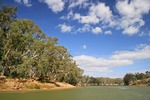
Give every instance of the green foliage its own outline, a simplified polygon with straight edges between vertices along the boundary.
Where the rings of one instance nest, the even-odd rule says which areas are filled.
[[[148,78],[150,78],[150,71],[146,71],[145,73],[145,77]]]
[[[0,38],[1,42],[0,43],[0,62],[2,60],[2,56],[4,56],[4,52],[3,47],[4,49],[5,42],[8,38],[8,31],[10,27],[10,24],[13,23],[11,22],[15,20],[16,16],[15,17],[17,8],[15,7],[10,7],[6,5],[3,5],[0,10]]]
[[[40,89],[40,86],[38,85],[26,85],[26,88],[33,89]]]
[[[3,67],[0,61],[0,74],[1,74],[3,70]]]
[[[144,73],[135,73],[135,75],[138,80],[143,79],[146,77]]]
[[[134,74],[129,73],[125,75],[123,79],[124,80],[124,84],[127,85],[129,85],[130,84],[136,80],[136,78]]]
[[[123,81],[124,79],[124,84],[127,85],[134,84],[132,85],[144,84],[148,84],[149,82],[150,81],[146,81],[143,79],[150,78],[150,71],[146,71],[145,73],[137,73],[133,74],[129,73],[125,75]],[[137,81],[137,82],[134,81],[138,80]],[[139,81],[140,80],[142,81]]]
[[[78,68],[76,63],[71,59],[71,56],[66,48],[57,44],[58,39],[56,38],[47,37],[38,26],[33,21],[26,19],[16,19],[16,14],[17,8],[15,7],[11,7],[6,5],[2,5],[4,6],[0,9],[0,41],[1,39],[0,46],[0,60],[2,67],[3,72],[1,71],[5,76],[15,78],[36,78],[40,80],[41,81],[46,81],[50,80],[61,81],[69,83],[75,85],[78,83],[79,79],[82,75],[83,71],[79,68]]]
[[[120,78],[113,78],[115,79],[109,78],[97,77],[96,79],[96,77],[82,76],[82,78],[80,80],[80,84],[85,85],[122,85],[123,84],[123,80]]]

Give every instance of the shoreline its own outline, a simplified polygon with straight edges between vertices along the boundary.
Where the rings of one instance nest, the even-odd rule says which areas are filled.
[[[0,93],[22,93],[33,92],[46,91],[54,91],[63,90],[67,90],[71,89],[80,88],[75,86],[73,87],[57,87],[49,89],[27,89],[15,90],[9,89],[11,90],[7,89],[0,89]]]
[[[21,89],[21,90],[12,90],[12,89],[0,89],[0,93],[27,93],[27,92],[40,92],[40,91],[59,91],[59,90],[69,90],[69,89],[76,89],[76,88],[81,88],[77,86],[73,86],[73,87],[55,87],[50,89]],[[137,86],[136,85],[131,85],[127,87],[133,87],[136,86],[136,87],[150,87],[145,85],[137,85]],[[88,87],[88,86],[83,86],[83,87]],[[105,87],[105,86],[102,86],[102,87]],[[117,86],[114,86],[114,87],[117,87]],[[123,87],[126,87],[126,86],[123,86]],[[82,87],[82,86],[81,86]],[[100,86],[101,87],[101,86]]]
[[[47,83],[43,83],[39,81],[37,81],[33,79],[13,79],[7,78],[4,80],[0,80],[0,93],[5,92],[23,92],[38,91],[53,90],[57,90],[70,89],[75,88],[78,86],[74,86],[70,84],[63,82],[57,82]]]

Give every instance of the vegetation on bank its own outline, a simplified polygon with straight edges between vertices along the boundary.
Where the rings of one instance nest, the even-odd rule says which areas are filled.
[[[37,81],[33,79],[20,79],[22,78],[18,79],[13,79],[15,78],[11,79],[13,78],[9,79],[11,78],[5,78],[7,79],[2,80],[4,81],[0,80],[0,91],[3,90],[1,91],[16,90],[28,90],[37,89],[44,90],[53,89],[57,89],[59,86],[59,89],[64,88],[74,88],[75,86],[62,82],[58,82],[44,83]]]
[[[94,86],[113,85],[129,85],[144,86],[150,86],[150,71],[146,71],[145,73],[134,73],[136,74],[131,73],[127,73],[122,80],[122,78],[113,78],[115,79],[111,78],[98,77],[96,78],[97,77],[82,76],[80,83],[81,85],[86,86],[92,86],[90,85]]]
[[[79,83],[80,85],[85,86],[102,86],[111,85],[109,86],[114,85],[114,86],[117,85],[123,85],[123,79],[121,78],[115,78],[101,77],[96,77],[82,76],[81,81]]]
[[[58,43],[58,39],[47,36],[45,34],[33,21],[26,19],[17,19],[17,14],[16,16],[17,8],[15,7],[4,5],[0,8],[0,62],[0,71],[1,75],[12,78],[31,78],[36,79],[43,82],[44,81],[46,82],[50,80],[64,82],[75,85],[77,84],[79,80],[82,75],[83,71],[77,66],[76,62],[72,60],[72,57],[68,51],[64,46],[60,46]]]
[[[136,74],[128,73],[126,74],[123,79],[125,85],[145,85],[150,86],[150,71],[146,71],[145,73],[134,73]]]

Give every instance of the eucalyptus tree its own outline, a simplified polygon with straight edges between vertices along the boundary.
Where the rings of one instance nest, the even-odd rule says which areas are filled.
[[[0,46],[0,61],[2,69],[2,74],[4,74],[4,67],[6,66],[4,62],[2,61],[4,60],[3,57],[7,56],[7,52],[5,52],[4,47],[4,46],[6,42],[9,38],[9,36],[8,32],[10,28],[11,24],[16,18],[16,14],[17,8],[15,7],[11,7],[6,5],[2,5],[2,6],[0,10],[0,41],[1,39]]]
[[[38,25],[37,25],[32,21],[28,19],[16,19],[16,14],[17,8],[15,7],[11,7],[4,5],[0,10],[0,40],[1,38],[0,47],[0,68],[2,65],[2,73],[7,76],[15,77],[30,78],[37,78],[42,81],[44,80],[48,80],[63,81],[72,84],[77,84],[79,80],[82,75],[83,71],[77,66],[76,62],[72,60],[72,57],[68,51],[64,46],[60,46],[57,42],[58,40],[57,38],[47,37],[43,31],[42,33],[42,31]]]
[[[24,20],[16,20],[13,22],[11,24],[7,34],[8,34],[8,39],[5,40],[5,44],[3,48],[4,54],[3,58],[2,56],[3,65],[6,67],[8,67],[8,66],[12,68],[17,66],[20,65],[20,67],[25,64],[25,61],[30,59],[30,65],[31,61],[33,64],[35,59],[39,54],[40,42],[37,42],[42,40],[40,39],[44,39],[45,35],[44,34],[37,25],[34,24],[34,22],[26,19],[22,19]]]
[[[130,85],[131,84],[137,79],[135,75],[131,73],[127,73],[124,77],[123,80],[125,85]]]

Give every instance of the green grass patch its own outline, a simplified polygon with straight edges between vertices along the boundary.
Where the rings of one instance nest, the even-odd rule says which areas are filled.
[[[33,89],[40,89],[40,86],[38,85],[26,85],[26,88]]]

